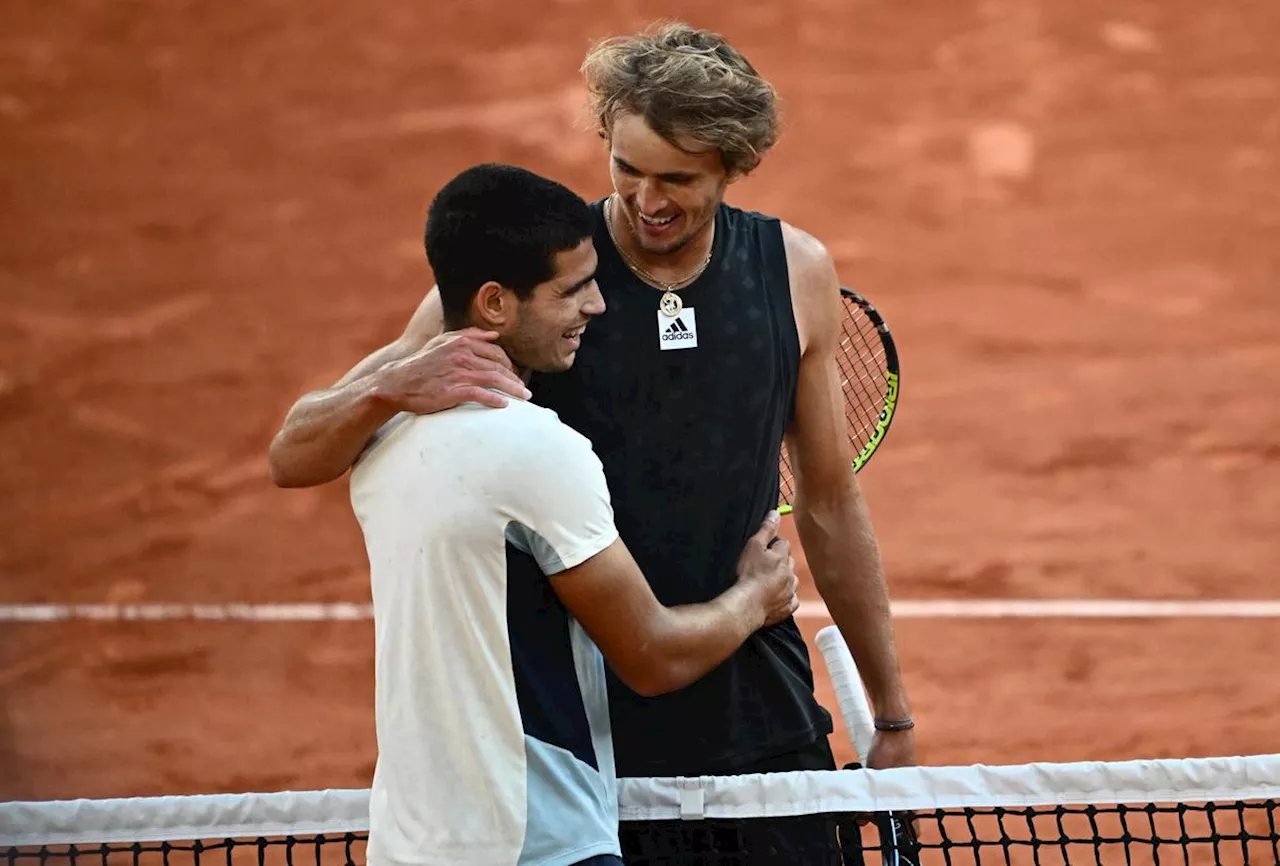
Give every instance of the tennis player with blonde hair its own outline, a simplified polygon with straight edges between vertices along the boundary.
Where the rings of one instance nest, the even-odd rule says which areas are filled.
[[[776,93],[741,52],[716,33],[673,22],[595,45],[581,66],[607,151],[614,193],[594,203],[597,280],[608,309],[584,333],[573,369],[530,379],[531,398],[588,439],[605,467],[618,530],[664,605],[706,601],[730,586],[741,547],[779,500],[779,452],[785,441],[795,472],[795,525],[817,588],[851,649],[867,687],[880,730],[865,763],[878,768],[914,764],[913,722],[898,663],[881,560],[866,502],[851,467],[837,357],[843,312],[834,261],[820,240],[777,218],[726,204],[727,187],[756,168],[778,138]],[[816,702],[809,652],[793,618],[755,633],[738,651],[695,684],[666,695],[643,697],[611,677],[610,704],[618,773],[625,776],[725,774],[833,768],[830,715]],[[333,387],[305,395],[293,406],[271,448],[272,475],[282,487],[322,483],[342,475],[377,428],[396,412],[430,413],[469,400],[497,406],[528,394],[486,332],[474,329],[442,335],[441,299],[433,288],[398,339],[364,359]],[[623,835],[623,853],[643,851],[658,835],[682,831],[647,822]],[[786,819],[775,830],[802,847],[829,830],[804,819]]]

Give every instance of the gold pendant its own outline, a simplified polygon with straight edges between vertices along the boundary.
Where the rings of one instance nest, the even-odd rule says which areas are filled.
[[[683,308],[683,303],[680,297],[676,294],[670,291],[665,291],[660,300],[659,309],[665,316],[673,318],[679,315]]]

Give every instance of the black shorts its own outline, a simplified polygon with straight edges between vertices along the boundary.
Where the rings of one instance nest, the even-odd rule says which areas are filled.
[[[632,866],[672,866],[704,863],[719,866],[839,866],[845,861],[840,854],[841,827],[848,833],[849,820],[834,816],[817,815],[751,820],[719,819],[643,821],[625,822],[619,828],[624,862]],[[735,774],[767,773],[800,770],[833,770],[837,768],[827,737],[822,736],[813,743],[795,751],[753,763],[736,770]]]

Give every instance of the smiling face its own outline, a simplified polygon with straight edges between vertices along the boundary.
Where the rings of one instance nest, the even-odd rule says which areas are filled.
[[[577,247],[554,254],[555,273],[552,278],[538,285],[522,300],[511,290],[490,284],[480,292],[476,302],[488,306],[487,313],[498,312],[496,326],[499,333],[498,342],[518,369],[545,373],[565,371],[572,366],[589,320],[605,311],[605,304],[595,279],[597,255],[591,238],[585,238]]]
[[[660,256],[676,253],[710,230],[716,210],[722,199],[729,180],[718,151],[683,141],[679,148],[656,133],[639,114],[621,112],[613,120],[610,132],[611,176],[620,201],[622,214],[638,249],[647,254]]]

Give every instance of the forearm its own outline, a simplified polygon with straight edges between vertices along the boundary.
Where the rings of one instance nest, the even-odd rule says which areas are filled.
[[[759,604],[752,601],[744,586],[737,585],[710,602],[664,608],[654,624],[642,638],[643,653],[651,669],[647,692],[658,694],[683,688],[704,676],[732,655],[750,635],[764,624]]]
[[[340,477],[354,462],[375,432],[395,414],[395,409],[377,397],[374,377],[370,375],[305,396],[292,407],[269,449],[269,466],[273,482],[280,487],[303,487],[321,484]]]
[[[835,497],[829,502],[813,507],[796,508],[796,524],[803,551],[818,590],[850,649],[877,716],[899,718],[910,715],[910,706],[902,679],[896,650],[888,596],[879,550],[867,507],[859,492],[854,488]]]

